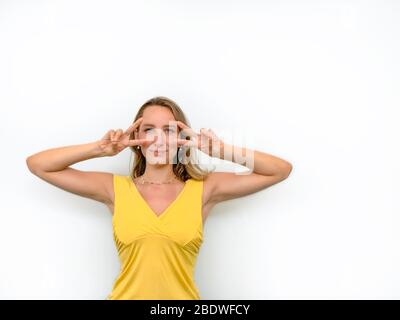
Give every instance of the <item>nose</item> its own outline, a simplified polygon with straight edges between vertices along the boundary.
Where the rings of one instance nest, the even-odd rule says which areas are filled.
[[[162,139],[161,139],[158,137],[157,137],[154,143],[154,147],[160,148],[164,146],[165,144],[163,143]]]
[[[153,134],[152,134],[150,138],[152,139],[155,138],[154,142],[152,142],[152,146],[151,148],[152,150],[156,149],[165,150],[166,148],[166,138],[163,132],[158,132]]]

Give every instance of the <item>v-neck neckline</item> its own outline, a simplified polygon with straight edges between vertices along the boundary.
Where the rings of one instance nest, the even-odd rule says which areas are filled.
[[[132,188],[140,200],[145,206],[147,210],[151,215],[154,218],[159,221],[160,220],[168,213],[183,195],[188,186],[190,178],[184,182],[185,184],[184,186],[176,198],[158,215],[157,215],[147,202],[139,191],[131,176],[129,176],[129,180],[131,185],[132,185]]]

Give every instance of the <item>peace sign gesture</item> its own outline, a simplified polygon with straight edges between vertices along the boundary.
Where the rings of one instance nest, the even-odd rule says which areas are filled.
[[[178,139],[177,142],[178,145],[189,146],[187,147],[193,146],[210,156],[216,156],[214,155],[220,156],[220,151],[224,144],[224,142],[210,129],[201,128],[200,133],[197,133],[187,125],[180,121],[176,121],[177,125],[182,129],[180,132],[184,132],[184,136],[189,136],[190,138],[194,138],[194,140]]]
[[[114,129],[109,130],[98,143],[102,151],[105,156],[113,156],[119,153],[127,147],[132,146],[149,144],[155,141],[157,137],[155,136],[150,139],[130,139],[131,133],[139,126],[143,119],[142,117],[137,120],[123,132],[122,129],[112,130]]]

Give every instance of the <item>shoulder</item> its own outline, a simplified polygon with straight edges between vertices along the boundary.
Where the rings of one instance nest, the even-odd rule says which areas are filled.
[[[209,201],[216,203],[227,200],[238,198],[258,192],[282,181],[287,177],[281,174],[269,175],[263,175],[249,171],[244,173],[226,172],[213,172],[209,174],[205,180],[205,190],[208,190],[209,194]]]
[[[114,202],[115,194],[117,192],[122,188],[129,186],[130,181],[131,177],[128,175],[122,175],[113,173],[109,181],[108,186],[108,193],[110,194],[110,198],[114,201],[111,202]]]
[[[216,186],[216,182],[218,178],[216,174],[214,173],[209,173],[206,175],[201,179],[199,179],[191,178],[186,181],[191,184],[197,186],[202,194],[202,199],[203,205],[205,205],[211,202],[212,202],[212,196],[215,191]]]

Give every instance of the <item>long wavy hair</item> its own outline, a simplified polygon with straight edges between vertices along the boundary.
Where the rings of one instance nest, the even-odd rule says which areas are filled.
[[[183,163],[179,161],[179,147],[175,156],[177,161],[174,161],[173,166],[173,171],[177,178],[184,182],[188,179],[192,178],[196,180],[203,180],[204,178],[211,171],[201,168],[198,164],[196,153],[190,149],[194,147],[182,146],[181,147],[186,156],[189,161],[184,161],[188,163]],[[176,102],[164,96],[156,96],[145,102],[139,109],[135,117],[133,123],[142,116],[144,111],[147,107],[154,106],[159,106],[169,108],[173,114],[176,121],[180,121],[190,127],[190,124],[182,110]],[[128,147],[131,149],[134,155],[134,160],[133,167],[131,174],[132,179],[140,176],[144,173],[146,166],[146,159],[141,150],[133,146]],[[131,132],[130,139],[134,139],[134,132]]]

